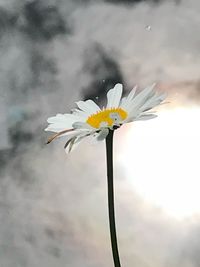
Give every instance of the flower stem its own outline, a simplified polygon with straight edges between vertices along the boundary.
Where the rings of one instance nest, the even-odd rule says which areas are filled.
[[[109,216],[110,234],[112,250],[113,258],[115,267],[121,267],[118,249],[116,231],[115,220],[114,201],[113,179],[113,138],[114,130],[109,130],[109,133],[106,138],[106,145],[107,165],[107,172],[108,192],[108,204]]]

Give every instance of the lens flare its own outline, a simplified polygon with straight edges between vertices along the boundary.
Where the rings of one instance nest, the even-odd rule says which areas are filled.
[[[141,197],[153,205],[160,208],[165,212],[178,218],[184,218],[196,214],[200,214],[200,166],[199,162],[200,154],[200,107],[195,107],[181,108],[160,111],[158,118],[144,123],[140,122],[133,124],[127,134],[123,148],[124,150],[119,154],[120,162],[122,162],[128,179],[130,179],[134,189]]]

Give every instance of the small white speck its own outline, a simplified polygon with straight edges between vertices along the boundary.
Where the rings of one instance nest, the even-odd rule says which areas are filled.
[[[152,29],[150,25],[148,25],[144,28],[148,31],[150,31]]]

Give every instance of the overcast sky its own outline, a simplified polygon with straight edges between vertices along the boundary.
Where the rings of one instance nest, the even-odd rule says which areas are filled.
[[[7,267],[69,267],[97,267],[112,266],[112,261],[108,227],[106,187],[105,143],[95,145],[86,140],[71,155],[66,155],[63,148],[65,142],[61,138],[46,147],[45,142],[49,135],[43,130],[47,127],[46,119],[56,114],[69,112],[78,100],[91,98],[101,104],[105,101],[106,92],[117,82],[123,83],[126,93],[137,83],[140,89],[156,81],[158,91],[167,91],[170,104],[162,109],[170,112],[178,107],[192,110],[199,107],[200,85],[199,87],[200,41],[199,29],[200,23],[200,4],[199,0],[165,1],[107,1],[93,0],[89,1],[73,0],[42,1],[0,0],[0,123],[1,129],[0,134],[0,267]],[[130,133],[129,126],[116,131],[115,146],[115,172],[117,225],[122,266],[155,267],[198,267],[200,262],[199,221],[199,212],[182,218],[173,217],[158,205],[147,200],[138,188],[134,174],[129,172],[120,155],[129,153],[137,162],[138,156],[133,149],[128,152],[123,146],[128,144],[124,140]],[[184,150],[182,145],[186,145],[191,153],[185,161],[195,162],[193,150],[198,143],[191,148],[191,136],[183,136],[185,141],[179,148]],[[171,140],[181,138],[186,129],[181,130],[173,136],[174,127],[183,125],[177,122],[162,131],[169,131]],[[155,169],[163,163],[162,159],[167,152],[154,148]],[[135,125],[135,137],[148,144],[146,137],[140,135],[140,126]],[[156,142],[161,126],[147,123],[146,133],[153,126],[158,135],[151,142]],[[142,153],[151,158],[148,145]],[[152,171],[148,178],[157,187]],[[177,163],[184,171],[184,165],[177,158]],[[168,166],[173,179],[177,179],[173,174],[174,170]],[[191,132],[198,132],[198,120],[195,127]],[[163,169],[168,164],[165,157]],[[185,198],[191,199],[186,190]],[[171,155],[177,151],[171,148]],[[140,164],[144,158],[139,156]],[[173,186],[169,191],[169,200]],[[177,199],[180,191],[176,191]],[[187,178],[192,180],[193,171],[191,176]],[[180,181],[179,186],[183,187]]]

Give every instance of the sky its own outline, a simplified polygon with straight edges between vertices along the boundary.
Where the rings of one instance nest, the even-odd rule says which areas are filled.
[[[115,0],[74,0],[42,1],[0,0],[0,110],[1,114],[0,121],[0,267],[64,267],[96,267],[113,266],[109,237],[105,155],[105,146],[104,142],[96,144],[85,139],[72,154],[66,154],[63,148],[66,140],[60,138],[48,145],[44,144],[50,135],[44,131],[47,125],[47,118],[56,114],[70,112],[78,100],[91,98],[102,106],[106,100],[106,92],[118,82],[122,83],[127,94],[137,83],[139,90],[155,82],[157,91],[167,93],[167,103],[157,108],[158,118],[147,122],[139,122],[121,127],[115,134],[114,145],[114,170],[117,229],[122,266],[159,267],[198,267],[200,260],[199,224],[200,218],[199,176],[199,138],[200,94],[199,71],[200,58],[199,51],[199,19],[200,4],[198,0],[125,1]]]

